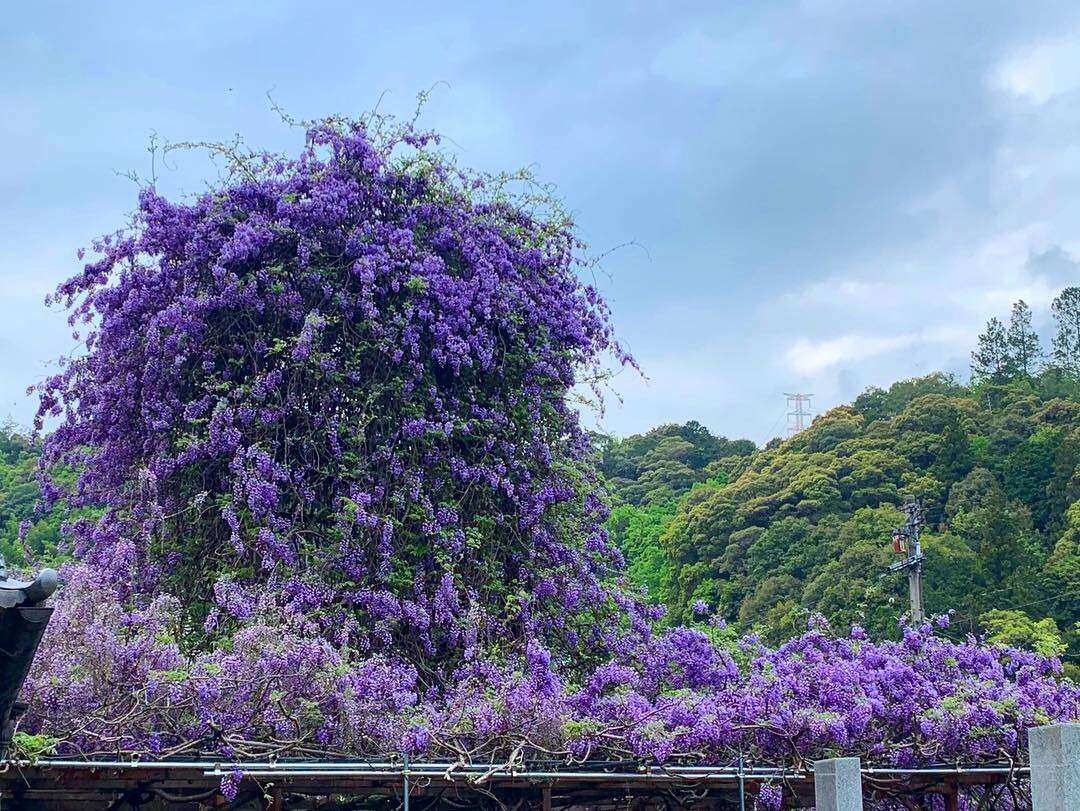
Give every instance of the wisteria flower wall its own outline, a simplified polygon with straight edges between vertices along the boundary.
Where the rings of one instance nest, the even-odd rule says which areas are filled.
[[[67,529],[73,554],[46,643],[27,689],[30,728],[55,735],[71,753],[358,755],[407,751],[419,756],[731,761],[740,755],[779,763],[842,752],[896,764],[1021,757],[1028,726],[1080,715],[1078,688],[1059,678],[1060,664],[1024,652],[945,640],[928,627],[907,629],[901,641],[883,642],[815,627],[775,651],[704,621],[696,628],[665,628],[661,613],[627,588],[602,526],[607,510],[571,396],[614,366],[634,364],[613,337],[606,306],[594,288],[582,282],[583,256],[572,223],[522,176],[486,177],[460,171],[438,153],[434,137],[369,121],[328,120],[311,126],[299,157],[232,153],[230,178],[212,192],[178,203],[145,188],[132,226],[95,244],[96,255],[56,294],[85,348],[40,387],[39,427],[49,426],[41,468],[45,500],[85,512]]]

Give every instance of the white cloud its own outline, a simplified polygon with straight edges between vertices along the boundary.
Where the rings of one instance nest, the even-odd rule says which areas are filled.
[[[993,288],[987,290],[979,295],[976,300],[982,311],[997,314],[1007,313],[1015,301],[1022,300],[1036,310],[1048,308],[1053,299],[1062,291],[1060,286],[1040,277],[1035,277],[1025,284]]]
[[[810,376],[842,363],[856,362],[875,356],[923,344],[935,343],[950,344],[968,338],[965,331],[950,327],[939,327],[927,330],[890,335],[849,334],[818,341],[801,338],[785,353],[785,360],[794,371],[803,376]]]
[[[1015,54],[999,67],[994,78],[996,86],[1015,96],[1040,105],[1080,87],[1080,32],[1074,31],[1066,35],[1043,40]]]

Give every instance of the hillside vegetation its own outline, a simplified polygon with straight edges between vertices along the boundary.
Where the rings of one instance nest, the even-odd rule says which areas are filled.
[[[26,565],[28,556],[37,561],[50,561],[55,559],[60,541],[60,513],[56,510],[45,516],[37,516],[35,511],[40,495],[36,474],[40,449],[12,425],[0,427],[0,554],[9,564]],[[20,526],[25,524],[24,537],[20,540]]]
[[[1056,336],[1050,362],[1043,367],[1027,310],[1020,302],[1008,330],[994,318],[973,357],[973,382],[967,386],[942,373],[900,382],[886,389],[870,388],[852,403],[821,414],[806,431],[758,450],[746,442],[718,438],[696,423],[662,426],[643,435],[600,442],[600,462],[616,506],[607,526],[628,560],[630,576],[656,600],[667,604],[672,623],[692,621],[694,613],[716,612],[742,629],[754,629],[774,643],[804,629],[808,612],[820,612],[836,624],[858,624],[879,635],[896,633],[896,620],[908,607],[906,576],[885,573],[894,559],[889,534],[905,520],[900,508],[906,499],[919,499],[924,506],[925,602],[928,613],[954,611],[952,632],[974,632],[1069,659],[1080,653],[1080,389],[1067,334]]]

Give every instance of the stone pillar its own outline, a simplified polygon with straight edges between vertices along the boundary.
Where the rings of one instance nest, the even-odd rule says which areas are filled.
[[[1080,724],[1074,723],[1037,727],[1029,730],[1029,750],[1031,766],[1031,782],[1033,811],[1080,811]]]
[[[813,765],[816,803],[816,811],[862,811],[863,806],[860,758],[849,757],[815,761]]]

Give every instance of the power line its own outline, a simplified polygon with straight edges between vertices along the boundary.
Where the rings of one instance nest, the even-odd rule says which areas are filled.
[[[774,432],[786,415],[786,406],[785,409],[781,410],[774,422],[769,429],[768,434],[770,440],[776,436]]]
[[[1056,594],[1018,605],[1006,605],[1003,610],[1014,610],[1056,600],[1065,599],[1075,596],[1080,596],[1080,590],[1072,592],[1065,592]],[[1004,592],[1015,591],[1018,586],[1007,586],[988,591],[982,591],[978,593],[979,597],[985,599],[986,597]],[[1033,579],[1032,584],[1042,587],[1048,587],[1048,575],[1043,574],[1040,578]],[[965,613],[964,616],[972,616]]]
[[[1076,596],[1080,596],[1080,590],[1073,592],[1066,592],[1054,595],[1019,605],[1012,606],[1007,610],[1016,610],[1051,601]]]
[[[1020,604],[1009,606],[1002,610],[1019,610],[1055,600],[1067,599],[1073,597],[1080,597],[1080,590],[1068,591]],[[959,622],[966,622],[972,631],[980,615],[970,613],[963,611],[958,611],[953,614],[960,618]],[[1009,590],[1009,587],[986,593],[991,594],[1003,591]]]

